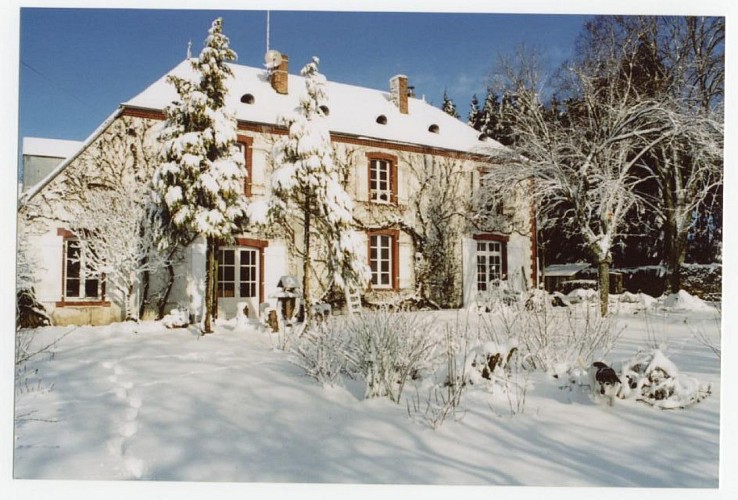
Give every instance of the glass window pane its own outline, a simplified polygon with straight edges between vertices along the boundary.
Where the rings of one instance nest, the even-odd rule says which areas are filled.
[[[66,280],[65,293],[65,297],[79,297],[79,293],[80,283],[79,279],[73,278],[69,278]]]
[[[90,298],[99,298],[99,279],[87,279],[85,282],[85,297]]]

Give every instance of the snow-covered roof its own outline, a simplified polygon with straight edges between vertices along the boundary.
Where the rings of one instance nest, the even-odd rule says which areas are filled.
[[[65,159],[73,155],[79,150],[83,143],[82,141],[78,141],[30,137],[24,137],[22,145],[22,155],[48,157]]]
[[[325,88],[329,99],[328,125],[331,132],[362,138],[425,146],[467,153],[482,153],[490,148],[503,147],[492,139],[480,140],[478,131],[420,99],[408,97],[409,114],[402,114],[391,100],[389,91],[376,90],[328,81]],[[304,77],[289,74],[287,95],[278,94],[270,85],[264,69],[231,64],[234,78],[228,80],[229,92],[225,105],[241,121],[263,124],[276,124],[278,117],[290,113],[297,107],[300,98],[305,92]],[[191,64],[186,59],[142,92],[122,105],[130,107],[161,110],[178,97],[174,88],[166,79],[167,75],[187,76],[192,75]],[[253,104],[242,103],[241,99],[246,94],[253,96]],[[386,116],[386,124],[380,124],[377,120],[380,115]],[[429,131],[432,125],[437,132]]]
[[[568,277],[576,275],[579,272],[589,267],[589,263],[571,263],[567,264],[557,264],[546,266],[543,274],[548,277]]]

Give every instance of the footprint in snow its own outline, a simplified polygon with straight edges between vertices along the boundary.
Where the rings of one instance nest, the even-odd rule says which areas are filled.
[[[107,447],[110,453],[118,457],[122,457],[124,450],[124,446],[125,437],[119,436],[108,440]]]
[[[138,429],[138,425],[135,420],[127,423],[122,426],[119,431],[120,435],[126,438],[130,437],[137,433]]]
[[[144,464],[142,460],[134,457],[129,457],[125,459],[125,464],[130,473],[137,479],[140,479],[143,473]]]
[[[138,409],[133,407],[129,407],[126,411],[126,420],[130,421],[136,419],[138,415]]]

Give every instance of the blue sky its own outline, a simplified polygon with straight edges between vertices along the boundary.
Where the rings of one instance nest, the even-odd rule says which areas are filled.
[[[188,41],[192,41],[194,55],[199,52],[212,19],[219,16],[224,17],[224,29],[239,57],[239,63],[254,66],[262,65],[266,42],[266,11],[91,9],[22,8],[20,20],[20,56],[19,135],[83,140],[122,102],[134,96],[184,58]],[[483,100],[486,82],[500,53],[510,53],[522,43],[540,48],[551,70],[572,54],[575,40],[587,18],[581,15],[324,12],[271,11],[271,47],[289,55],[291,72],[295,72],[315,54],[321,58],[321,71],[331,80],[379,89],[387,88],[390,76],[400,73],[407,74],[418,96],[424,95],[429,102],[440,104],[446,88],[463,118],[467,115],[472,94],[477,93]]]

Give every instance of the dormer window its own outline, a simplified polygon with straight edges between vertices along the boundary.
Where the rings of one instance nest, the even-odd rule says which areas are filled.
[[[439,126],[436,124],[431,124],[428,129],[429,132],[436,134],[438,134],[440,129],[439,130]]]
[[[245,104],[250,104],[248,105],[254,104],[255,100],[253,94],[247,93],[241,97],[240,101]]]
[[[325,105],[322,105],[318,107],[322,112],[325,117],[326,115],[326,117],[330,115],[330,111],[329,107]]]
[[[384,115],[379,115],[376,119],[376,121],[378,124],[385,125],[387,124],[387,117]]]

